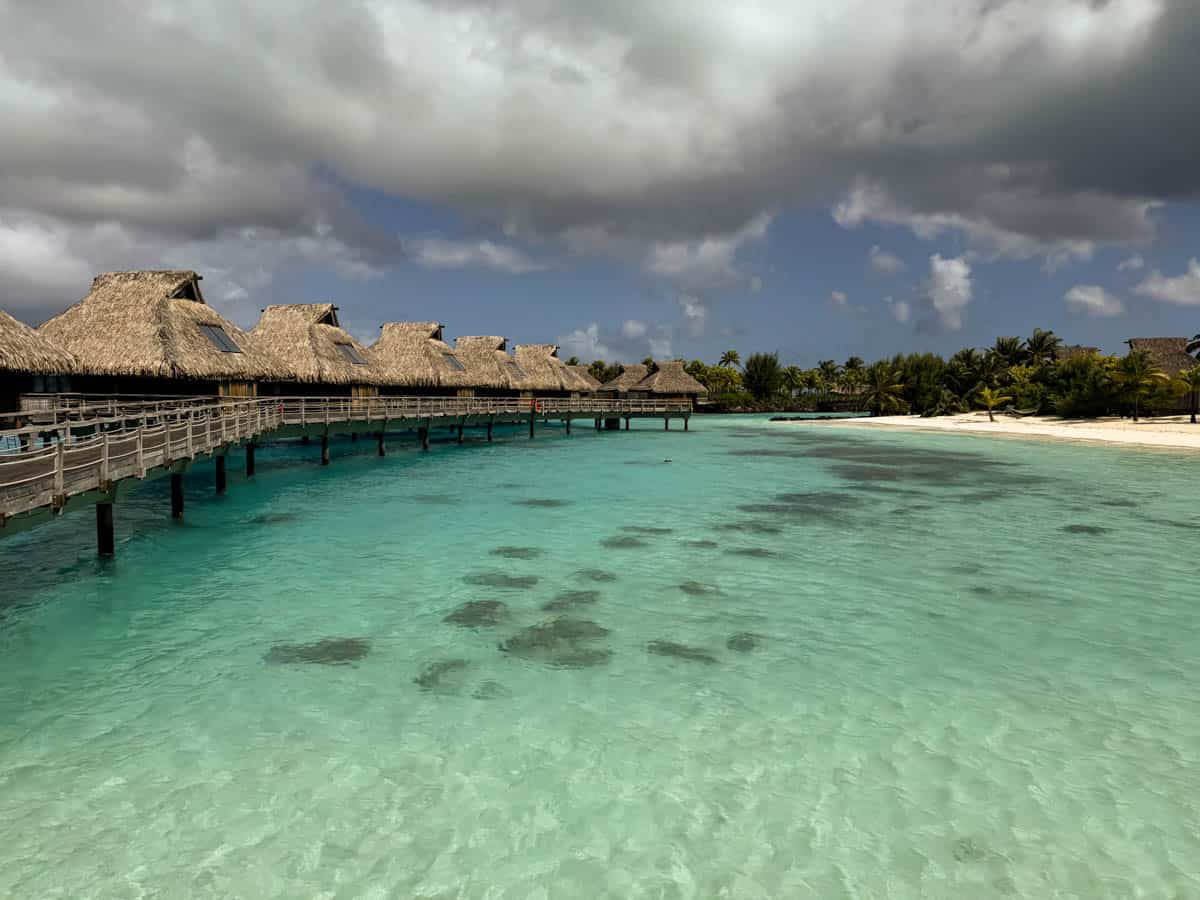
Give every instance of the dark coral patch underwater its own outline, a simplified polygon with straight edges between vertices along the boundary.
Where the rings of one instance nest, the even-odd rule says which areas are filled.
[[[306,644],[279,644],[272,647],[263,658],[269,664],[309,664],[332,665],[346,664],[363,658],[368,655],[370,648],[370,640],[363,638],[329,638]]]

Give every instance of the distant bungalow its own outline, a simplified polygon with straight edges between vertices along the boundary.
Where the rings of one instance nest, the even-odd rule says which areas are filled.
[[[272,386],[275,393],[293,396],[315,395],[364,397],[377,396],[381,385],[385,383],[384,367],[376,363],[373,354],[339,325],[336,306],[329,303],[272,305],[263,310],[258,322],[249,333],[253,340],[283,361],[292,376],[287,381]]]
[[[0,412],[16,411],[19,407],[19,399],[22,394],[33,392],[53,392],[69,390],[71,374],[78,368],[73,356],[48,338],[0,309]]]
[[[686,372],[683,362],[674,360],[659,363],[655,372],[649,374],[631,389],[631,393],[638,393],[658,397],[696,400],[707,399],[708,391],[706,387]]]
[[[580,377],[557,356],[558,346],[550,344],[518,345],[515,350],[516,361],[528,377],[528,385],[539,394],[564,396],[571,395],[577,396],[590,390],[590,385]]]
[[[581,380],[583,384],[587,385],[586,390],[593,392],[598,391],[602,386],[601,382],[591,374],[588,366],[578,364],[568,366]]]
[[[1172,378],[1197,365],[1197,360],[1186,352],[1186,347],[1190,340],[1186,337],[1157,337],[1155,338],[1131,338],[1126,341],[1131,350],[1145,350],[1161,370]]]
[[[600,389],[601,393],[618,395],[619,396],[627,395],[648,375],[648,366],[640,364],[631,364],[624,367],[620,374],[602,385]]]
[[[468,396],[472,394],[474,386],[468,366],[443,339],[443,326],[435,322],[390,322],[382,325],[380,338],[370,348],[377,364],[382,370],[386,384],[384,392],[388,394],[420,394],[450,396]]]
[[[529,376],[522,367],[507,351],[507,339],[499,336],[459,336],[455,342],[455,350],[458,357],[467,367],[470,380],[478,396],[512,396],[532,394]]]
[[[199,286],[200,276],[190,270],[105,273],[95,278],[88,296],[40,326],[39,333],[73,357],[71,387],[75,392],[156,395],[213,395],[254,396],[258,382],[280,382],[293,377],[288,366],[248,334],[235,327],[205,303]]]

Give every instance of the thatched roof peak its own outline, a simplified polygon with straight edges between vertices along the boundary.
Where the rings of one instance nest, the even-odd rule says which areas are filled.
[[[582,381],[588,385],[588,390],[595,390],[601,387],[601,382],[590,373],[588,366],[580,364],[578,365],[569,365],[568,368],[572,370]]]
[[[507,351],[507,338],[499,336],[460,336],[455,339],[455,349],[472,351],[487,350],[494,350]]]
[[[1186,347],[1190,339],[1186,337],[1157,337],[1153,338],[1130,338],[1125,342],[1134,350],[1146,350],[1158,366],[1168,375],[1174,376],[1197,365],[1198,361],[1186,352]]]
[[[337,307],[330,303],[280,304],[267,306],[250,334],[285,362],[294,373],[294,380],[306,383],[377,385],[387,383],[383,369],[370,351],[354,338],[337,323]]]
[[[96,276],[87,297],[43,324],[38,332],[75,356],[75,373],[85,374],[209,380],[287,380],[291,373],[283,362],[207,305],[199,289],[200,276],[190,270],[112,272]]]
[[[611,390],[626,391],[632,388],[645,378],[648,372],[648,366],[641,364],[631,364],[626,366],[620,374],[602,385],[603,390]]]
[[[648,375],[634,388],[656,394],[689,395],[707,396],[708,392],[706,387],[686,372],[683,362],[676,360],[660,362],[656,371]]]
[[[442,340],[443,326],[435,322],[389,322],[382,325],[380,338],[371,347],[377,362],[384,370],[389,384],[404,386],[429,386],[456,387],[473,386],[465,363],[453,349]]]
[[[468,368],[469,383],[476,387],[492,387],[518,390],[529,389],[528,376],[523,367],[507,351],[507,339],[499,336],[459,336],[455,342],[456,353]]]
[[[76,367],[76,362],[71,354],[31,327],[0,309],[0,372],[12,372],[45,375],[69,374]]]

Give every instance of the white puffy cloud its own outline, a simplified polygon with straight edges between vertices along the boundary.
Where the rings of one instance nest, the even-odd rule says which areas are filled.
[[[1076,285],[1066,292],[1064,298],[1067,305],[1072,311],[1096,317],[1114,317],[1120,315],[1124,312],[1124,306],[1121,300],[1101,286],[1095,285]]]
[[[599,359],[610,359],[612,355],[610,348],[603,343],[598,323],[593,322],[583,328],[576,329],[567,335],[558,336],[557,343],[560,348],[560,355],[566,358],[577,355],[581,360],[592,361]]]
[[[1200,260],[1193,257],[1188,264],[1187,271],[1179,276],[1167,277],[1156,270],[1134,288],[1135,293],[1168,303],[1185,306],[1200,305]]]
[[[956,332],[962,328],[965,312],[973,296],[972,269],[964,257],[944,258],[939,254],[933,254],[930,258],[930,271],[925,294],[940,328]]]
[[[708,319],[709,310],[699,298],[687,295],[682,295],[676,299],[683,314],[685,323],[691,336],[698,336],[703,333]]]
[[[908,322],[911,316],[911,305],[906,301],[896,301],[892,296],[888,296],[883,299],[890,314],[894,320],[902,324]]]
[[[532,260],[529,256],[517,248],[495,243],[489,240],[465,241],[432,238],[407,241],[404,248],[415,263],[425,268],[440,269],[481,268],[508,274],[522,274],[542,270],[545,266]]]
[[[1129,270],[1137,271],[1144,268],[1145,262],[1141,254],[1133,254],[1119,263],[1117,269],[1120,273]]]
[[[647,326],[644,322],[636,320],[626,320],[621,327],[622,336],[628,339],[633,340],[643,337],[647,331]]]
[[[651,246],[645,261],[645,269],[650,273],[670,280],[693,292],[720,290],[743,286],[753,292],[761,288],[761,281],[755,276],[747,275],[738,268],[736,256],[742,247],[765,237],[771,222],[771,216],[764,214],[755,217],[734,232],[707,235],[695,241],[659,242]]]
[[[830,304],[836,309],[845,310],[850,306],[846,292],[835,290],[830,293],[829,300]]]
[[[882,249],[877,245],[873,245],[868,252],[868,258],[871,268],[878,273],[887,276],[896,275],[904,271],[907,267],[904,261],[898,256]]]

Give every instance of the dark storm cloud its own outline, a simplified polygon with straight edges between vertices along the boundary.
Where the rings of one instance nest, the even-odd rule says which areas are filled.
[[[890,221],[927,237],[959,231],[982,256],[1085,258],[1098,244],[1146,241],[1153,236],[1152,204],[1200,192],[1200,126],[1189,87],[1200,82],[1200,7],[1185,0],[1035,0],[761,5],[621,2],[438,2],[255,4],[0,2],[0,112],[7,136],[0,144],[0,261],[33,241],[45,255],[61,244],[82,267],[116,258],[90,230],[105,224],[122,230],[117,244],[151,253],[266,240],[282,255],[303,251],[350,271],[367,272],[402,256],[398,241],[359,220],[339,197],[336,181],[445,205],[550,252],[604,254],[632,262],[706,304],[705,291],[744,289],[750,282],[732,260],[748,229],[786,206],[832,209],[843,226]],[[438,246],[438,258],[472,266],[521,256],[514,248]],[[703,256],[705,243],[730,253]],[[534,271],[535,262],[502,271]]]

